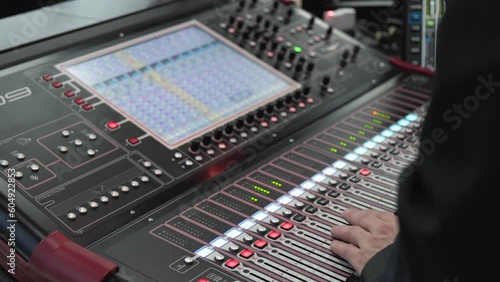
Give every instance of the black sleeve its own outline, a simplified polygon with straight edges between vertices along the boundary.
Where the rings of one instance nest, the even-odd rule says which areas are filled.
[[[500,201],[493,196],[500,187],[500,141],[493,136],[500,122],[500,1],[490,0],[448,0],[448,8],[439,31],[436,84],[430,108],[425,121],[421,139],[419,160],[409,167],[401,177],[398,203],[401,231],[395,243],[371,260],[362,273],[363,282],[442,282],[497,281],[498,263],[498,243],[495,225]]]

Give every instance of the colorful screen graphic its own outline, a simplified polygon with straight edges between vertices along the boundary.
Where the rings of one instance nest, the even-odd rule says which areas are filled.
[[[184,143],[263,105],[300,87],[297,83],[259,61],[235,45],[196,21],[193,21],[143,37],[62,64],[58,67],[75,80],[85,86],[97,96],[170,148],[174,148]]]

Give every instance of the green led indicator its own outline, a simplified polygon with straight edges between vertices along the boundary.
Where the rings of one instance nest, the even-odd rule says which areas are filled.
[[[331,151],[335,153],[339,152],[338,151],[338,149],[334,148],[330,148],[330,152]]]
[[[366,132],[361,130],[360,131],[359,129],[358,134],[365,136]]]
[[[382,123],[383,122],[377,119],[373,119],[373,122],[381,125]]]
[[[294,49],[295,52],[300,53],[304,50],[300,47],[298,46],[295,46]]]
[[[390,115],[375,111],[373,111],[372,114],[379,117],[390,120],[391,118],[391,116]]]
[[[345,142],[340,142],[340,145],[344,147],[347,147],[347,143]]]
[[[255,185],[254,184],[253,188],[258,191],[264,194],[265,194],[269,195],[270,193],[270,191],[259,186]]]
[[[271,183],[275,186],[278,187],[282,187],[282,184],[280,182],[276,181],[272,181]]]
[[[353,136],[349,136],[349,139],[352,141],[356,141],[357,139],[357,138]]]
[[[258,202],[258,199],[255,197],[250,197],[250,200],[254,202]]]
[[[371,125],[365,124],[365,128],[367,128],[373,130],[374,130],[374,127]]]

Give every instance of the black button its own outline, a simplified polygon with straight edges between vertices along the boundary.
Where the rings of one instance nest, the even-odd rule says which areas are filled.
[[[351,188],[351,185],[344,183],[342,184],[337,188],[339,188],[343,190],[347,190]]]
[[[334,190],[330,192],[329,191],[328,196],[329,196],[333,198],[335,198],[339,196],[341,194],[337,191],[334,191]]]
[[[321,198],[317,200],[316,203],[323,206],[327,205],[329,202],[330,201],[324,198]]]
[[[303,222],[306,218],[307,217],[301,214],[296,214],[292,219],[298,222]]]
[[[318,211],[318,208],[317,208],[313,206],[309,206],[304,210],[307,212],[313,214]]]
[[[396,155],[400,154],[400,151],[395,149],[394,149],[390,151],[391,154]]]
[[[378,162],[375,162],[371,164],[372,167],[379,168],[382,166],[382,163]]]
[[[403,143],[398,146],[403,149],[406,149],[410,146],[408,145]]]
[[[383,161],[390,161],[392,158],[388,156],[384,156],[380,159]]]
[[[413,137],[410,138],[406,140],[411,143],[415,143],[417,140],[417,138]]]
[[[358,177],[355,176],[351,178],[348,180],[354,183],[357,183],[361,181],[362,180]]]

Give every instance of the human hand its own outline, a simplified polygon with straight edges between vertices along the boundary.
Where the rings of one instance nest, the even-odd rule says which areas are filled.
[[[352,225],[348,226],[333,226],[331,232],[334,238],[331,245],[332,251],[350,263],[354,268],[358,275],[360,275],[368,261],[377,253],[394,242],[399,230],[399,226],[398,217],[392,213],[369,210],[348,209],[343,212],[343,218]]]

